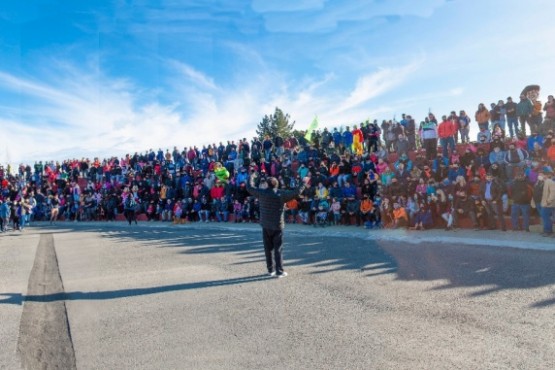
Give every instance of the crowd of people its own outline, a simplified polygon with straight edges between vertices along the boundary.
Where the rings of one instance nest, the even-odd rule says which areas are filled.
[[[480,104],[472,117],[463,110],[442,116],[439,121],[431,112],[418,124],[409,114],[403,114],[401,121],[367,121],[351,127],[316,130],[287,138],[277,135],[181,149],[150,151],[112,158],[38,162],[13,169],[0,167],[1,198],[0,203],[0,227],[3,232],[9,226],[20,231],[32,222],[65,220],[78,221],[101,220],[114,221],[123,213],[129,223],[137,222],[137,215],[145,214],[148,221],[173,222],[257,222],[260,214],[258,200],[249,194],[246,187],[250,174],[256,171],[259,182],[267,176],[277,177],[280,188],[293,189],[301,183],[307,183],[300,196],[287,202],[285,207],[287,222],[317,226],[352,225],[374,228],[406,228],[421,230],[440,227],[451,231],[464,225],[477,229],[508,229],[504,215],[510,215],[510,229],[528,231],[532,216],[541,218],[545,237],[553,234],[553,216],[555,208],[555,181],[552,177],[555,160],[554,130],[555,126],[555,102],[552,95],[540,110],[523,94],[517,104],[511,98],[491,104],[491,110]],[[469,138],[472,125],[478,128],[476,140]]]

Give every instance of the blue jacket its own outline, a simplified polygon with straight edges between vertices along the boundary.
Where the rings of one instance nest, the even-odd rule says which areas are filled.
[[[342,143],[342,137],[341,133],[338,132],[340,131],[334,131],[332,135],[333,136],[333,140],[336,146]]]
[[[344,131],[342,135],[343,140],[343,144],[347,147],[351,146],[353,143],[353,134],[349,131]]]

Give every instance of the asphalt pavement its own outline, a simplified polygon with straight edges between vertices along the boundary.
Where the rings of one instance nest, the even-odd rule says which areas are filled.
[[[555,369],[555,239],[541,237],[538,232],[531,232],[366,230],[355,226],[319,228],[302,225],[287,225],[285,236],[285,266],[290,276],[280,280],[266,276],[259,226],[254,224],[198,224],[176,225],[149,222],[131,226],[121,223],[62,223],[52,226],[38,224],[20,233],[13,232],[0,236],[0,318],[2,322],[0,368],[12,369],[30,365],[24,359],[34,352],[48,369],[73,356],[77,369],[365,369],[498,368]],[[41,348],[44,322],[54,322],[57,333],[69,332],[69,343],[60,335],[49,334],[50,353],[62,354],[49,359]],[[34,333],[37,339],[31,347],[20,339]],[[51,243],[55,259],[39,253]],[[67,328],[60,324],[66,316]]]

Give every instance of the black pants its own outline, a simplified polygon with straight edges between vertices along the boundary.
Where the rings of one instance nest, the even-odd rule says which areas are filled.
[[[273,272],[275,265],[275,270],[278,275],[283,273],[282,245],[283,230],[275,230],[263,228],[263,241],[265,253],[268,272]],[[274,252],[274,256],[272,256],[272,251]]]
[[[486,210],[488,214],[488,223],[490,228],[496,228],[496,219],[498,219],[500,223],[502,230],[506,230],[506,225],[503,212],[503,208],[501,199],[494,204],[492,201],[486,200]]]
[[[134,210],[125,210],[125,215],[128,222],[130,226],[134,220],[135,223],[137,223],[136,216],[136,211]]]
[[[435,159],[437,155],[437,140],[438,139],[435,138],[431,139],[424,139],[423,142],[423,146],[426,152],[426,157],[428,160]]]

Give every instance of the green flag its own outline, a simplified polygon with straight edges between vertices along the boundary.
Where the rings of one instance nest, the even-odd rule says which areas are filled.
[[[318,126],[319,125],[317,116],[316,115],[312,122],[309,126],[305,135],[305,139],[310,142],[312,138],[312,134],[314,130],[317,130]]]

